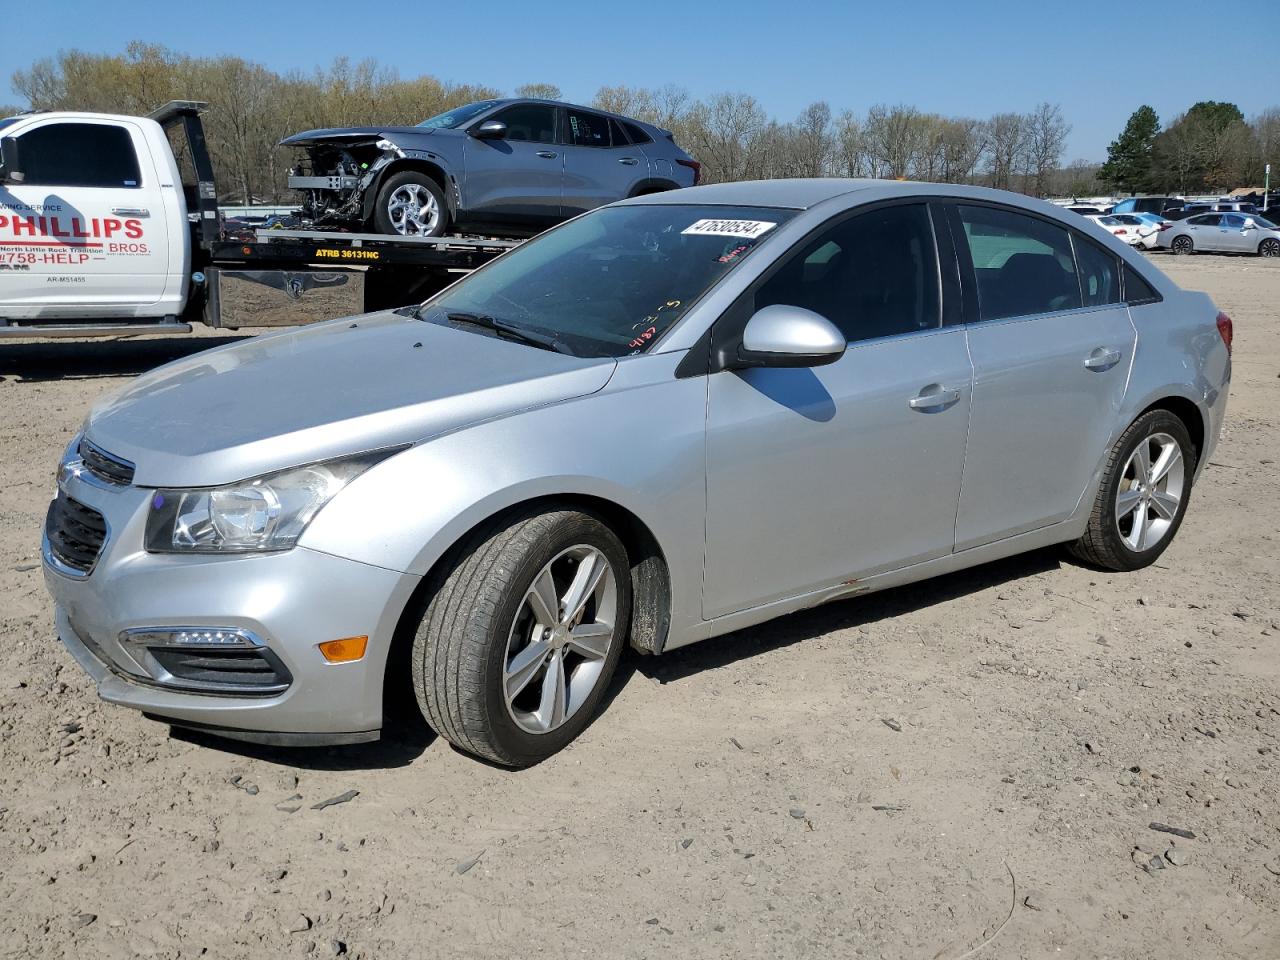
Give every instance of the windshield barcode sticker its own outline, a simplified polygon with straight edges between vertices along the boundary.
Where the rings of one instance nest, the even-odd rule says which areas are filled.
[[[776,226],[774,222],[751,220],[717,219],[700,219],[681,232],[686,235],[721,236],[738,237],[750,239],[758,238]]]

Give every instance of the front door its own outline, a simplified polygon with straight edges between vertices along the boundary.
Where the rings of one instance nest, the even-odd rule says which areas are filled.
[[[24,180],[0,185],[0,315],[19,318],[118,316],[142,313],[162,298],[167,280],[169,247],[163,191],[141,127],[128,121],[37,120],[16,130]]]
[[[1257,243],[1257,235],[1256,228],[1252,230],[1246,229],[1247,216],[1240,213],[1223,213],[1219,230],[1219,237],[1220,249],[1230,252],[1239,253],[1253,253]]]
[[[498,139],[467,138],[464,147],[464,179],[460,219],[464,224],[513,226],[529,229],[540,229],[561,220],[563,168],[563,149],[557,141],[557,109],[554,105],[535,103],[518,103],[475,121],[475,125],[489,121],[499,121],[507,125],[506,137]]]
[[[782,302],[817,311],[839,326],[850,343],[845,355],[834,364],[814,368],[756,369],[711,374],[708,385],[707,442],[707,507],[704,615],[709,619],[951,553],[965,447],[971,372],[962,326],[942,327],[938,261],[928,206],[920,203],[889,206],[848,218],[803,242],[760,283],[741,309],[745,313]]]
[[[1005,208],[963,205],[956,208],[953,230],[972,263],[979,303],[966,332],[974,369],[972,408],[956,534],[957,551],[1065,520],[1075,509],[1107,447],[1124,394],[1137,336],[1124,303],[1120,300],[1118,258],[1080,233],[1062,225]]]
[[[645,154],[637,147],[630,144],[619,122],[601,114],[570,107],[565,109],[565,123],[562,131],[565,155],[563,204],[565,216],[573,216],[607,203],[630,196],[649,176],[649,165]]]
[[[1220,236],[1222,215],[1216,213],[1199,215],[1189,218],[1186,223],[1187,230],[1197,251],[1214,251],[1222,249]]]

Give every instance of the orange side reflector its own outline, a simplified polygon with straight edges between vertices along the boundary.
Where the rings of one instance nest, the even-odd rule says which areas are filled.
[[[329,641],[318,644],[318,648],[327,661],[331,663],[338,663],[353,662],[362,659],[366,651],[368,640],[368,636],[357,636]]]

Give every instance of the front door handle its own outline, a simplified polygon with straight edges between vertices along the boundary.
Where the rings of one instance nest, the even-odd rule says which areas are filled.
[[[638,164],[638,159],[633,157],[623,157],[618,160],[619,163],[626,165],[633,166]]]
[[[1084,365],[1087,369],[1100,371],[1109,369],[1117,364],[1121,358],[1121,352],[1117,350],[1098,347],[1084,360]]]
[[[151,216],[148,209],[142,208],[125,208],[112,208],[111,212],[116,216],[147,217]]]
[[[908,401],[910,408],[916,410],[929,410],[951,406],[960,399],[961,393],[960,389],[942,387],[936,384],[931,384],[923,389],[920,394]]]
[[[535,154],[539,157],[549,159],[553,159],[557,157],[557,153],[552,151],[539,151]]]

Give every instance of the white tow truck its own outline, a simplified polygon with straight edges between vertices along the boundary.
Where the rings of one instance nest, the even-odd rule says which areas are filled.
[[[454,237],[422,238],[307,230],[254,229],[223,217],[200,116],[205,103],[174,100],[146,117],[73,112],[34,112],[0,120],[0,338],[123,336],[190,333],[192,322],[228,328],[298,324],[416,302],[519,242]]]

